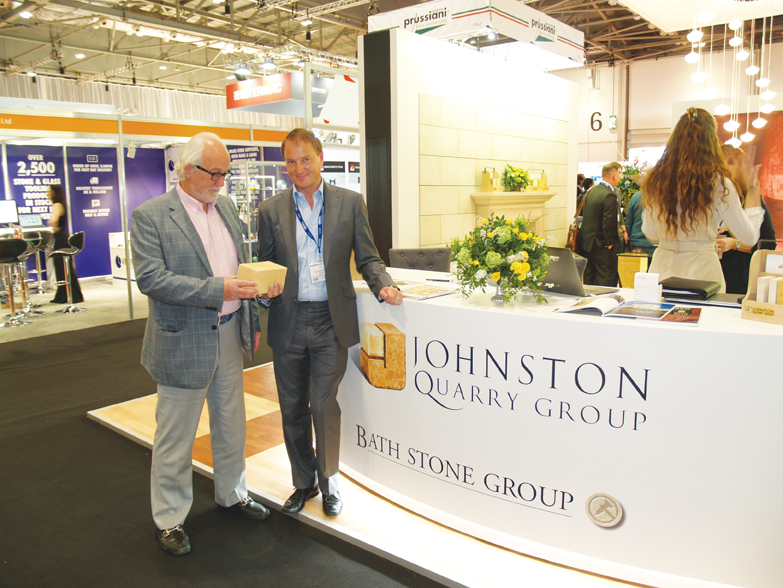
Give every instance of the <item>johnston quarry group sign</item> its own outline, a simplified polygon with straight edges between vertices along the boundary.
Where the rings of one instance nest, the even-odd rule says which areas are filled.
[[[601,574],[657,586],[767,586],[769,578],[783,579],[783,564],[773,564],[783,512],[779,499],[783,476],[775,466],[783,453],[776,416],[783,408],[783,400],[769,388],[782,337],[731,333],[735,348],[753,350],[753,370],[722,369],[714,356],[692,352],[709,347],[721,334],[699,328],[568,317],[537,308],[525,314],[514,304],[500,311],[454,296],[418,302],[407,299],[401,307],[380,306],[372,296],[359,294],[362,343],[349,351],[349,366],[339,394],[342,411],[342,471],[374,491],[422,515],[485,540],[538,557]],[[750,492],[754,496],[739,509],[726,507]],[[763,567],[765,574],[748,573]]]

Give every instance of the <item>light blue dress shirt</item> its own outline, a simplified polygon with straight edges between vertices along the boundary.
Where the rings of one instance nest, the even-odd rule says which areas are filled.
[[[324,209],[324,184],[323,179],[318,189],[313,196],[314,204],[312,210],[307,202],[303,193],[299,192],[294,185],[293,195],[295,206],[297,206],[305,223],[314,239],[310,238],[298,218],[295,219],[297,252],[299,273],[298,301],[326,301],[328,297],[325,279],[314,284],[311,279],[310,264],[318,261],[323,262],[323,241],[322,239],[320,252],[317,245],[319,220]]]

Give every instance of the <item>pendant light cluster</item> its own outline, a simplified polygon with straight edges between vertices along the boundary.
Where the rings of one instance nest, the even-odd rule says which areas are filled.
[[[691,45],[691,51],[684,57],[687,63],[696,65],[697,69],[690,77],[696,83],[706,83],[704,90],[704,99],[715,99],[720,94],[725,96],[724,85],[726,74],[726,55],[733,57],[731,61],[730,99],[728,105],[724,99],[715,108],[715,115],[729,115],[729,119],[724,125],[724,129],[732,134],[727,143],[736,147],[752,141],[756,136],[751,132],[750,125],[757,129],[763,128],[767,121],[761,116],[775,111],[775,106],[770,102],[777,94],[770,89],[771,56],[773,17],[769,16],[769,35],[767,39],[767,17],[763,17],[763,26],[760,50],[755,49],[756,27],[756,19],[750,21],[750,48],[745,47],[743,31],[746,25],[736,18],[724,26],[720,91],[713,86],[712,72],[713,26],[709,27],[709,48],[708,59],[702,60],[702,50],[707,46],[702,28],[710,22],[714,16],[707,6],[705,1],[704,10],[695,16],[699,24],[686,36]],[[740,88],[747,85],[746,124],[745,132],[738,136],[741,126],[738,120],[738,113],[741,107],[738,96]],[[756,118],[751,121],[750,97],[752,93],[761,96]]]

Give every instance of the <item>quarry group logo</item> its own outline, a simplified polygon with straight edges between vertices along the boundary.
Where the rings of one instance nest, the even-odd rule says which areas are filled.
[[[405,334],[391,323],[361,323],[360,327],[361,357],[361,368],[371,385],[378,388],[401,390],[405,387],[406,373]]]

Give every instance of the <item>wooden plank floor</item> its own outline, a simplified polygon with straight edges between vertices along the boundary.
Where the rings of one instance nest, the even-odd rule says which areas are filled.
[[[477,588],[531,587],[607,588],[633,585],[552,564],[488,544],[433,522],[397,506],[342,475],[340,490],[345,506],[341,515],[328,519],[322,515],[320,499],[309,500],[302,512],[294,516],[302,521],[450,586]],[[283,442],[282,426],[272,365],[268,364],[246,370],[244,376],[247,423],[246,461],[248,486],[253,496],[273,508],[279,509],[292,491],[290,468]],[[89,417],[150,448],[154,435],[156,395],[89,412]],[[194,447],[194,469],[211,477],[212,462],[207,411],[203,410]]]

